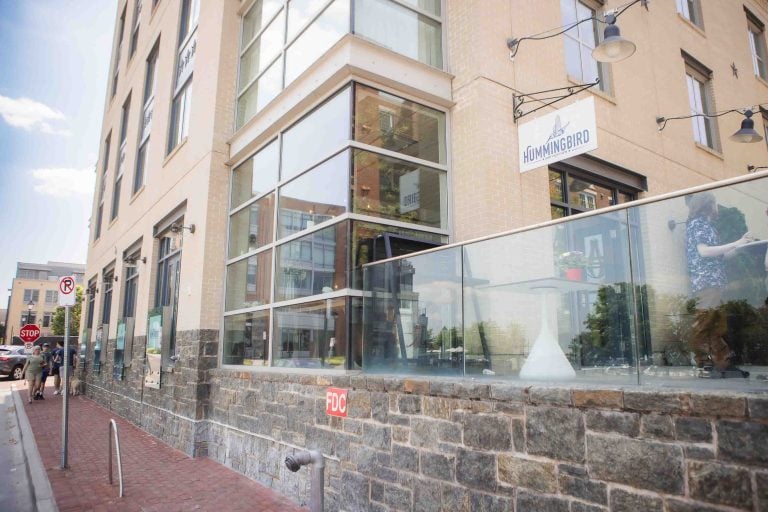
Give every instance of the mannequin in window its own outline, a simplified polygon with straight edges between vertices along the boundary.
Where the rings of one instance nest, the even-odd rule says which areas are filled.
[[[686,254],[692,295],[696,300],[697,313],[692,328],[692,347],[697,365],[700,368],[713,367],[717,370],[722,371],[728,368],[732,352],[723,337],[727,330],[727,318],[722,306],[722,293],[728,283],[725,267],[725,259],[734,255],[737,248],[754,240],[749,231],[736,241],[722,245],[713,221],[717,220],[718,210],[715,196],[708,191],[692,195],[688,200],[689,215],[686,225]]]

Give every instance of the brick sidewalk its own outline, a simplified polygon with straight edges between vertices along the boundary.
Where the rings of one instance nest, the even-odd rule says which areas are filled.
[[[294,502],[248,478],[207,458],[194,459],[164,444],[155,438],[83,396],[70,397],[68,460],[68,470],[60,470],[62,398],[53,395],[53,387],[46,388],[46,400],[27,403],[27,386],[20,386],[19,390],[44,465],[60,511],[164,511],[194,511],[237,512],[241,511],[284,512],[307,510],[298,507]],[[119,429],[124,482],[124,498],[119,498],[116,459],[113,464],[113,486],[108,483],[107,464],[109,421],[114,417]]]

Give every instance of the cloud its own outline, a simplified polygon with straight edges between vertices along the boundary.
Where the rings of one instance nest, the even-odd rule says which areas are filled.
[[[69,130],[56,128],[49,122],[62,120],[66,119],[63,113],[44,104],[28,98],[21,98],[15,99],[0,95],[0,116],[10,125],[14,127],[22,128],[28,131],[38,130],[44,133],[62,135],[72,135]]]
[[[92,168],[79,169],[63,168],[49,168],[45,169],[37,169],[30,172],[36,182],[33,189],[40,194],[45,195],[62,198],[66,198],[74,196],[87,196],[93,192],[95,174]]]

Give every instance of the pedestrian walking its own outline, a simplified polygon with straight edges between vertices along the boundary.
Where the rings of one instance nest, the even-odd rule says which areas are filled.
[[[63,349],[64,342],[61,340],[57,340],[57,347],[52,354],[52,373],[54,376],[54,395],[61,395],[67,392],[67,390],[62,390],[61,375],[62,371],[62,367],[66,362],[69,366],[68,371],[68,375],[72,378],[75,361],[76,349],[69,345],[69,353],[67,358]]]
[[[35,396],[40,399],[44,399],[44,392],[47,378],[52,367],[52,352],[50,349],[50,344],[46,342],[43,346],[41,354],[44,360],[44,363],[42,371],[41,382],[37,390],[36,391]]]
[[[42,370],[45,363],[44,359],[41,355],[41,350],[39,346],[34,347],[32,355],[27,357],[22,373],[25,375],[28,389],[28,402],[31,403],[33,398],[37,399],[34,394],[42,379]]]

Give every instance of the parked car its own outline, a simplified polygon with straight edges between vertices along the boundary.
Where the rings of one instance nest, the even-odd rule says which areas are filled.
[[[21,380],[23,377],[22,370],[27,358],[24,346],[12,345],[0,345],[0,376],[8,376],[15,380]]]

